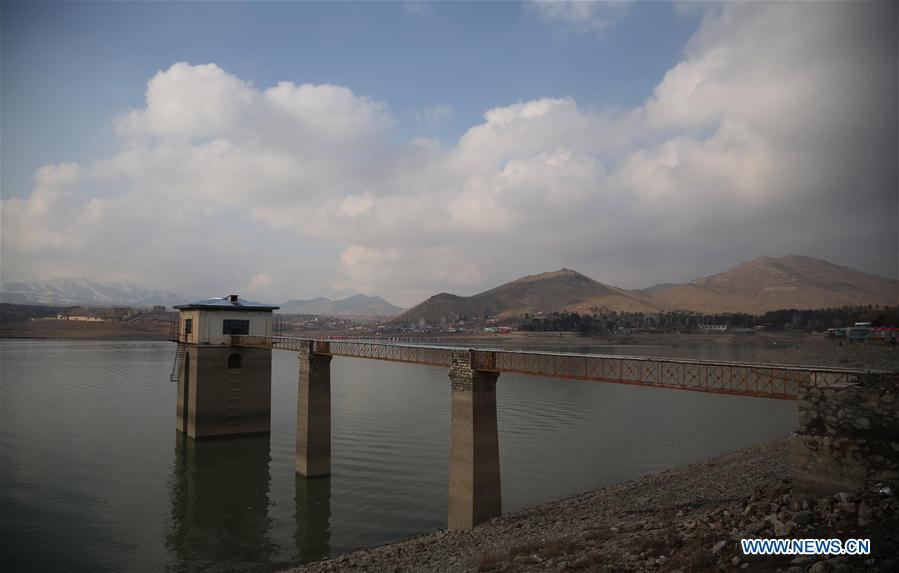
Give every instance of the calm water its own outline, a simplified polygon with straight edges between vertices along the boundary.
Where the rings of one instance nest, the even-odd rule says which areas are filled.
[[[1,341],[0,350],[2,428],[0,529],[3,571],[67,570],[71,571],[260,570],[416,535],[446,525],[450,387],[445,369],[341,358],[332,361],[332,476],[307,481],[294,476],[297,363],[294,353],[274,351],[271,437],[193,443],[174,432],[176,385],[167,381],[175,348],[171,343],[32,341]],[[502,375],[497,387],[504,512],[511,511],[680,465],[785,435],[795,429],[796,409],[792,402],[605,384]],[[634,347],[620,352],[726,359],[746,358],[742,347],[716,344],[663,349]]]

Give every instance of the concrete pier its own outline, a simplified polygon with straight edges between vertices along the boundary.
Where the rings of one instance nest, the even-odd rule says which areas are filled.
[[[330,475],[331,440],[330,355],[313,352],[313,344],[310,340],[307,345],[298,351],[299,365],[297,424],[296,445],[296,460],[295,465],[296,473],[304,477]]]
[[[186,346],[178,349],[177,352],[183,352],[182,364],[178,377],[176,420],[176,429],[184,434],[195,437],[196,429],[196,351],[195,347]]]
[[[271,350],[228,347],[206,347],[187,344],[181,373],[178,380],[178,402],[176,416],[176,429],[195,439],[201,438],[270,433],[271,415]]]
[[[452,387],[451,451],[450,455],[448,529],[470,529],[475,525],[501,514],[501,489],[495,388],[498,373],[473,369],[473,351],[454,351],[449,375]]]

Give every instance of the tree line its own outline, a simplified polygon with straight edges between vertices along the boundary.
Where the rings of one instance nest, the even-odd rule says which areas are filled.
[[[591,314],[560,312],[534,316],[527,314],[522,317],[517,325],[519,330],[536,331],[598,333],[622,330],[646,330],[676,332],[701,330],[701,325],[724,325],[731,329],[752,329],[763,326],[765,330],[798,330],[811,332],[851,326],[856,322],[869,322],[876,327],[899,327],[899,306],[888,306],[864,305],[810,310],[786,309],[767,312],[759,316],[743,313],[723,313],[709,314],[679,311],[652,313],[607,311],[598,309]]]

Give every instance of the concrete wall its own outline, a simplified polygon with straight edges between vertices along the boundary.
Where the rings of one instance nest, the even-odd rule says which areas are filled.
[[[178,384],[178,403],[176,415],[176,428],[194,438],[264,433],[270,432],[271,406],[271,351],[267,349],[192,346],[186,346],[186,354]],[[241,368],[228,368],[228,357],[237,353],[241,358]]]
[[[178,380],[176,417],[176,430],[189,435],[195,435],[196,381],[196,364],[197,356],[196,347],[184,346],[183,350],[185,355],[182,361],[180,374]],[[182,347],[176,351],[181,352]]]
[[[883,483],[896,485],[899,480],[899,379],[896,375],[865,375],[856,383],[821,389],[802,386],[799,393],[799,429],[792,439],[791,458],[794,489],[815,494],[830,494],[842,491],[850,491]]]
[[[186,319],[193,319],[192,334],[188,342],[195,344],[227,345],[231,343],[230,335],[222,335],[223,320],[249,320],[249,334],[257,336],[272,336],[272,314],[269,310],[264,312],[256,311],[240,311],[230,310],[222,311],[195,309],[180,312],[180,319],[179,333],[184,334]]]
[[[179,324],[178,335],[181,342],[196,344],[199,339],[198,331],[200,320],[199,310],[182,311],[179,312]],[[192,319],[192,333],[185,335],[186,322],[188,319]]]

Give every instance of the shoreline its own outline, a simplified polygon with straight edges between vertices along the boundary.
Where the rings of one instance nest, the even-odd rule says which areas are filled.
[[[899,504],[895,496],[839,494],[833,498],[813,498],[794,495],[789,484],[788,437],[768,443],[497,517],[468,531],[441,530],[389,544],[363,549],[285,569],[285,573],[340,571],[394,572],[401,571],[666,571],[676,572],[729,570],[811,572],[864,570],[871,571],[893,571],[899,562],[899,541],[893,532],[899,530]],[[743,556],[738,539],[747,538],[871,538],[873,555],[859,557],[797,556]]]
[[[889,347],[884,341],[873,340],[857,343],[826,339],[821,333],[768,333],[755,335],[688,333],[645,334],[624,336],[580,336],[572,332],[571,336],[535,335],[529,333],[522,336],[496,336],[466,335],[455,337],[449,341],[495,348],[505,346],[525,350],[561,351],[564,347],[579,346],[615,349],[644,348],[650,351],[633,355],[665,358],[696,359],[696,345],[703,345],[707,348],[719,345],[732,345],[748,355],[742,362],[790,366],[810,366],[863,369],[899,372],[899,347]],[[63,332],[33,332],[31,337],[0,330],[0,340],[15,340],[156,341],[168,341],[168,325],[147,323],[145,329],[123,328],[121,323],[111,322],[106,326],[69,323]],[[324,333],[310,333],[296,335],[315,337]],[[421,340],[409,343],[427,344],[435,341]]]
[[[9,340],[77,340],[130,341],[166,341],[169,337],[169,323],[161,320],[144,320],[124,322],[120,321],[88,322],[60,320],[39,320],[33,321],[0,323],[0,339]]]

